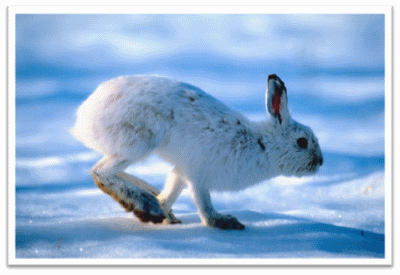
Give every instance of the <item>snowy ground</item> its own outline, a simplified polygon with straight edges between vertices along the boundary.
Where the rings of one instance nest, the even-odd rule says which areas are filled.
[[[170,259],[274,259],[278,258],[339,259],[384,259],[387,255],[387,209],[387,183],[385,145],[385,88],[383,17],[379,15],[293,16],[173,16],[104,16],[20,15],[17,19],[17,36],[15,170],[15,199],[15,246],[11,250],[16,259],[142,259],[147,258]],[[312,128],[319,139],[324,156],[324,164],[317,175],[300,179],[279,177],[237,193],[211,193],[216,210],[234,215],[247,227],[244,231],[221,231],[201,225],[188,190],[184,190],[173,208],[176,215],[184,223],[171,226],[142,224],[109,197],[96,188],[87,171],[101,156],[85,148],[66,132],[72,125],[76,108],[100,82],[120,74],[164,74],[194,84],[254,120],[266,118],[263,99],[267,74],[277,73],[288,87],[289,107],[294,118]],[[173,167],[154,156],[127,170],[162,189],[166,174]]]

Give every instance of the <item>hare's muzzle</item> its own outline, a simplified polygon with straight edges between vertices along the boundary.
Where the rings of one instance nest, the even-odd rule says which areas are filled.
[[[323,160],[322,156],[320,157],[314,157],[312,161],[312,165],[315,166],[317,165],[322,166],[323,162]]]

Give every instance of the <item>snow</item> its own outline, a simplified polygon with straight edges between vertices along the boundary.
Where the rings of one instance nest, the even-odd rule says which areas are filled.
[[[179,15],[90,15],[25,14],[16,16],[15,167],[15,183],[10,182],[11,194],[10,203],[15,202],[15,213],[11,214],[16,229],[10,232],[10,257],[14,263],[44,264],[69,260],[75,263],[107,264],[111,259],[123,264],[177,264],[188,263],[241,264],[312,263],[333,263],[337,260],[352,260],[346,263],[378,264],[390,261],[391,217],[390,204],[390,163],[385,132],[388,126],[385,86],[384,31],[383,14],[345,15],[254,15],[240,16],[218,15],[201,16]],[[324,164],[316,175],[302,178],[278,177],[239,192],[213,192],[211,196],[216,210],[236,216],[246,227],[244,231],[225,231],[202,226],[189,191],[185,189],[172,208],[182,224],[168,226],[140,223],[131,213],[127,213],[111,198],[95,186],[87,171],[102,157],[82,146],[67,133],[73,124],[74,113],[81,102],[103,81],[122,74],[146,74],[163,74],[196,85],[252,119],[265,119],[264,93],[268,73],[277,73],[288,87],[289,107],[294,118],[312,128],[319,139],[324,156]],[[166,176],[173,167],[156,156],[150,158],[127,169],[128,173],[134,174],[161,189]]]

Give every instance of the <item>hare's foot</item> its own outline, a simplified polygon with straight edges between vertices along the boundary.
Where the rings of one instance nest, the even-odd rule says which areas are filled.
[[[165,215],[163,211],[156,198],[150,194],[145,192],[139,195],[140,197],[139,199],[135,198],[134,202],[134,206],[132,210],[135,216],[138,218],[143,222],[161,223],[165,219]]]
[[[123,170],[127,168],[132,161],[114,155],[112,156],[106,156],[101,160],[91,169],[90,173],[98,187],[106,193],[113,197],[118,202],[129,212],[131,211],[143,222],[161,223],[165,217],[164,211],[158,201],[155,194],[153,196],[152,192],[157,193],[157,189],[149,187],[150,185],[141,180],[127,174]]]
[[[165,214],[166,218],[164,219],[163,224],[179,224],[183,222],[177,218],[173,215],[172,210],[169,211],[169,212]]]
[[[138,217],[142,222],[146,222],[161,223],[165,219],[165,215],[159,203],[157,198],[151,194],[135,186],[124,184],[124,182],[121,178],[115,177],[107,179],[105,178],[100,179],[94,175],[93,176],[96,184],[100,189],[114,198],[128,212],[132,211],[136,217]]]
[[[209,226],[221,229],[239,229],[241,230],[245,228],[245,226],[239,222],[236,218],[230,215],[226,215],[218,214],[219,215],[214,215],[207,218],[205,222]]]
[[[212,204],[209,190],[206,189],[201,186],[197,185],[191,185],[192,192],[194,199],[199,211],[199,214],[201,218],[203,223],[209,226],[221,229],[244,229],[245,226],[239,222],[236,218],[229,215],[223,215],[219,213],[213,208]]]

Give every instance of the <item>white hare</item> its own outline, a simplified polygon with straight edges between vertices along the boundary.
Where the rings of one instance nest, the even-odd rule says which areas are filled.
[[[244,227],[237,219],[229,215],[222,215],[215,210],[210,199],[210,190],[239,190],[279,175],[298,176],[314,174],[322,164],[323,160],[319,144],[311,129],[293,120],[289,114],[286,87],[277,75],[269,75],[266,96],[266,109],[273,119],[263,122],[252,122],[242,115],[230,109],[221,102],[194,86],[159,76],[123,76],[101,84],[97,89],[78,109],[76,123],[71,132],[77,139],[105,156],[89,171],[98,187],[118,201],[128,211],[132,211],[142,222],[164,223],[179,223],[172,213],[171,207],[185,186],[189,186],[203,224],[223,229],[243,229]],[[165,186],[162,192],[144,181],[124,172],[129,165],[147,157],[154,152],[175,166],[167,177]]]

